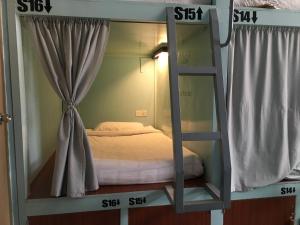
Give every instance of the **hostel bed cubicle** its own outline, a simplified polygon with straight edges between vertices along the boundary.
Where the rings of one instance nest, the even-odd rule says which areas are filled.
[[[176,35],[173,7],[168,10],[167,29],[165,24],[167,12],[166,7],[177,6],[170,4],[112,1],[73,1],[51,1],[52,7],[50,11],[28,12],[21,7],[25,5],[7,2],[8,16],[8,31],[10,43],[10,61],[12,78],[14,114],[23,116],[15,119],[14,128],[17,180],[17,193],[16,222],[24,225],[29,217],[30,224],[46,223],[41,215],[50,215],[45,219],[55,218],[54,214],[103,211],[96,215],[103,221],[110,220],[109,224],[137,224],[146,219],[145,213],[161,213],[170,215],[155,219],[153,224],[176,223],[183,222],[187,224],[196,220],[201,224],[223,224],[221,209],[229,207],[230,189],[230,178],[226,140],[224,119],[214,119],[226,115],[219,111],[215,112],[213,105],[213,83],[209,74],[226,74],[228,61],[226,47],[222,51],[223,69],[220,64],[221,57],[220,46],[213,42],[210,47],[210,33],[218,43],[218,29],[223,39],[227,32],[227,22],[223,19],[228,11],[229,1],[217,1],[215,5],[180,5],[176,19],[181,20],[180,15],[185,15],[186,8],[198,13],[198,18],[187,17],[183,24],[176,24],[177,31]],[[129,136],[133,141],[126,139],[126,148],[130,151],[130,143],[148,142],[153,145],[155,141],[166,142],[168,155],[156,153],[151,155],[150,162],[158,159],[157,155],[163,158],[168,167],[168,178],[153,176],[153,170],[157,173],[162,172],[158,167],[152,168],[152,173],[147,170],[141,180],[136,180],[136,171],[129,170],[134,176],[123,170],[129,165],[119,161],[113,161],[123,155],[128,162],[126,151],[112,154],[111,148],[106,154],[107,162],[94,160],[95,165],[101,168],[100,172],[105,172],[105,165],[120,165],[119,170],[98,174],[99,181],[105,177],[111,180],[102,183],[97,191],[89,192],[82,198],[73,199],[68,197],[50,198],[51,177],[53,172],[53,144],[62,110],[61,102],[55,95],[48,84],[35,52],[33,50],[32,37],[26,27],[26,16],[31,15],[106,18],[111,20],[111,33],[101,70],[85,100],[79,105],[78,109],[87,128],[94,128],[99,121],[138,121],[148,125],[153,125],[165,133],[152,128],[139,127],[133,131],[125,130],[125,133],[139,132],[139,137]],[[235,13],[234,19],[237,24],[251,24],[285,26],[299,26],[297,13],[259,9],[239,9]],[[299,184],[291,181],[278,183],[247,192],[231,193],[232,200],[276,197],[284,195],[293,196],[298,194]],[[166,68],[162,69],[156,60],[149,59],[155,46],[161,43],[160,38],[166,34],[168,29],[168,38],[163,37],[164,42],[168,41],[170,77],[177,77],[177,73],[183,75],[178,79],[171,79],[171,101],[168,96],[169,86]],[[170,181],[172,174],[173,158],[170,154],[171,144],[170,136],[173,136],[175,165],[176,172],[180,172],[187,163],[186,159],[193,163],[197,169],[192,171],[191,177],[201,175],[202,167],[197,155],[201,156],[205,166],[205,179],[201,178],[185,181],[182,173],[176,173],[176,180],[173,187],[156,181]],[[120,144],[124,143],[123,131],[100,130],[87,130],[94,157],[99,143],[103,146],[111,145],[115,147],[116,142],[107,143],[107,136],[117,136]],[[155,211],[155,206],[164,206],[174,204],[178,212],[213,210],[209,213],[195,213],[176,215],[168,208],[160,208]],[[222,110],[222,81],[217,79],[216,96],[217,110]],[[145,110],[149,117],[136,117],[101,108],[102,104],[125,112],[136,110],[136,115],[145,115]],[[192,142],[198,140],[219,140],[222,135],[223,157],[219,157],[219,144]],[[209,19],[210,9],[218,8],[218,14],[222,22],[219,29],[214,15]],[[127,185],[118,185],[122,173],[134,180],[126,181]],[[194,42],[193,37],[200,39],[202,44],[200,50]],[[241,15],[257,16],[257,21],[247,19]],[[133,168],[139,166],[145,168],[145,164],[139,164],[133,159]],[[278,16],[284,16],[288,22],[273,19]],[[138,104],[128,103],[128,96],[136,100]],[[152,73],[154,78],[141,78],[142,73],[147,76]],[[44,124],[36,122],[50,119],[51,123]],[[300,217],[296,201],[296,220]],[[206,106],[206,112],[201,112],[201,104]],[[88,222],[88,214],[77,214],[84,217]],[[205,73],[205,77],[197,77],[193,75]],[[184,158],[181,152],[182,141],[184,146]],[[145,147],[135,150],[138,155]],[[121,71],[118,65],[127,64]],[[137,82],[137,87],[132,88],[132,82]],[[96,102],[101,102],[99,108],[95,108]],[[174,89],[178,81],[180,90]],[[39,148],[48,149],[43,154]],[[190,111],[196,111],[198,115],[192,115]],[[151,90],[146,90],[149,86],[149,79],[151,84]],[[127,79],[124,74],[133,74]],[[52,103],[51,111],[46,107]],[[222,128],[220,132],[214,130],[218,127]],[[185,66],[177,65],[177,60]],[[154,184],[135,184],[149,182]],[[157,166],[156,160],[151,166]],[[194,103],[200,99],[200,104]],[[179,101],[182,106],[179,111]],[[103,157],[103,151],[98,157]],[[145,182],[145,177],[151,178]],[[145,150],[152,151],[152,147]],[[136,22],[149,22],[144,24]],[[172,110],[172,123],[170,118]],[[206,183],[211,183],[205,188]]]

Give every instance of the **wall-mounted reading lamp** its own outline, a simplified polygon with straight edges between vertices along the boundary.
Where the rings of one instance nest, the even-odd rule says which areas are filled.
[[[158,59],[159,57],[162,53],[166,53],[168,52],[168,48],[167,43],[160,43],[154,50],[152,54],[152,59]]]

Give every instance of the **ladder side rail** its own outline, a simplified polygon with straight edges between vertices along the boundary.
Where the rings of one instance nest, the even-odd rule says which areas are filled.
[[[183,159],[182,145],[181,124],[180,108],[179,89],[178,71],[177,60],[176,33],[176,25],[174,16],[174,12],[172,7],[167,7],[167,32],[168,40],[169,62],[169,73],[171,109],[172,124],[173,146],[173,151],[175,162],[175,189],[174,196],[176,211],[179,212],[183,212],[184,208],[184,182]]]
[[[221,180],[223,187],[221,190],[221,198],[224,202],[224,207],[230,207],[231,183],[231,170],[230,157],[228,137],[227,122],[227,117],[225,105],[225,100],[223,80],[222,70],[221,55],[221,51],[219,31],[219,26],[217,13],[216,9],[211,9],[210,12],[211,36],[211,40],[213,53],[213,64],[215,65],[217,72],[214,78],[215,92],[215,96],[218,125],[221,134],[222,160],[222,176]]]

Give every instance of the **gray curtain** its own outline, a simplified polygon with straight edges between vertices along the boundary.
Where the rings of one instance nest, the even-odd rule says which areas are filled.
[[[253,188],[267,185],[278,182],[290,174],[300,161],[300,37],[300,28],[252,26],[240,26],[235,28],[232,41],[229,60],[228,103],[228,120],[232,167],[232,191],[244,191]]]
[[[51,194],[54,196],[66,195],[70,197],[79,197],[84,196],[85,192],[98,189],[98,182],[94,167],[90,146],[87,137],[84,126],[76,107],[85,96],[93,82],[100,68],[104,53],[109,33],[109,25],[107,21],[96,19],[89,19],[57,17],[33,17],[30,21],[41,60],[48,78],[52,86],[65,104],[64,110],[58,134],[58,143],[56,153],[55,167],[53,177]],[[44,122],[51,122],[51,117],[50,119]]]

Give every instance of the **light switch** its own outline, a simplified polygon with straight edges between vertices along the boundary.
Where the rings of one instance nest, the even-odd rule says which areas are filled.
[[[147,117],[148,115],[147,110],[136,110],[135,114],[137,118],[138,117]]]

